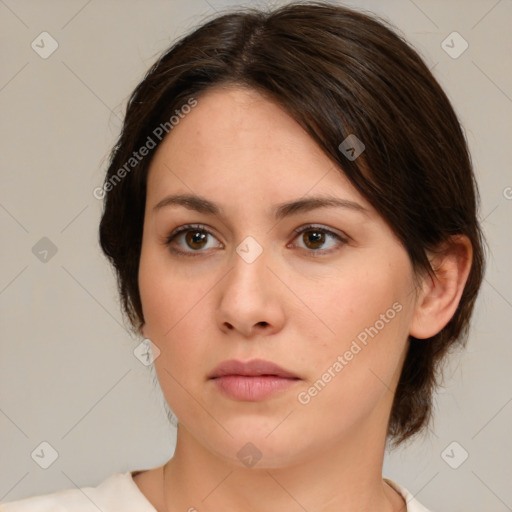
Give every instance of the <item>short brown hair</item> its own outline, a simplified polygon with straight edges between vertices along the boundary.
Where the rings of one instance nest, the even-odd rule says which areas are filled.
[[[219,85],[238,85],[256,90],[277,102],[301,125],[387,222],[406,248],[416,274],[433,271],[425,251],[435,249],[452,235],[465,234],[473,246],[472,267],[458,307],[452,319],[438,334],[424,341],[409,337],[409,348],[395,395],[388,426],[388,436],[395,446],[423,429],[431,419],[433,392],[439,383],[441,361],[454,344],[465,345],[470,318],[483,275],[484,265],[483,238],[477,218],[478,190],[465,137],[450,101],[416,51],[386,22],[376,17],[325,2],[295,2],[269,11],[241,7],[204,23],[170,47],[151,68],[130,97],[121,135],[111,154],[104,185],[104,209],[99,230],[101,248],[115,268],[124,311],[134,329],[139,330],[144,322],[138,284],[138,274],[146,195],[146,179],[153,152],[127,169],[126,165],[134,151],[155,139],[155,127],[169,127],[169,120],[176,110],[211,87]],[[365,145],[364,151],[356,160],[347,158],[338,147],[349,134],[355,134]]]

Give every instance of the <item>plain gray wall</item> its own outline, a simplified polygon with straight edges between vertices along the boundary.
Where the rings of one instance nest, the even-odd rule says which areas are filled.
[[[0,31],[2,62],[0,73],[1,142],[0,226],[2,235],[0,268],[1,348],[0,371],[0,502],[77,486],[96,485],[115,472],[156,467],[173,455],[176,429],[168,423],[154,374],[132,354],[139,341],[128,334],[123,324],[113,275],[99,248],[96,236],[102,203],[93,197],[93,189],[101,184],[106,167],[106,155],[118,135],[127,97],[162,50],[208,15],[239,3],[216,0],[129,1],[0,1]],[[512,246],[511,242],[512,198],[512,77],[510,57],[512,53],[512,1],[360,0],[345,4],[369,10],[388,18],[417,47],[448,94],[464,126],[471,149],[482,196],[481,220],[492,252],[476,310],[467,351],[453,357],[446,373],[446,387],[436,397],[436,419],[428,435],[386,457],[384,475],[406,486],[427,507],[440,512],[512,511],[512,342]],[[60,456],[47,470],[40,468],[30,456],[44,440],[54,447]],[[455,30],[470,44],[458,58],[451,58],[441,43]],[[460,462],[464,449],[470,455],[456,470],[448,465],[442,451],[457,441],[450,462]],[[38,54],[52,49],[47,35],[43,49],[38,36],[46,30],[58,44],[57,50],[45,59]],[[33,254],[50,247],[46,263]],[[461,40],[454,40],[452,52],[462,49]],[[44,236],[58,249],[52,257],[51,246]],[[265,2],[244,2],[261,6]],[[30,46],[34,39],[38,53]]]

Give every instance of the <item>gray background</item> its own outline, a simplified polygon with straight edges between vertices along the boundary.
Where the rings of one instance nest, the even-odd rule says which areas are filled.
[[[167,421],[160,390],[154,385],[151,369],[143,365],[132,353],[140,341],[127,333],[120,311],[113,274],[98,248],[97,231],[102,203],[93,197],[93,189],[102,183],[107,154],[119,131],[127,97],[162,50],[208,15],[237,3],[215,0],[129,1],[28,1],[0,0],[0,31],[2,64],[0,71],[1,142],[0,228],[2,234],[0,268],[0,444],[0,502],[77,486],[96,485],[115,472],[154,467],[166,461],[173,453],[176,430]],[[512,208],[512,142],[511,1],[359,0],[345,3],[372,11],[392,21],[422,54],[451,99],[465,128],[481,189],[482,205],[480,216],[492,252],[475,315],[467,351],[454,355],[446,372],[445,386],[436,397],[436,419],[427,435],[386,457],[384,475],[406,486],[424,505],[436,511],[512,511],[512,390],[510,333],[512,326],[511,218]],[[44,60],[30,45],[45,30],[58,42],[58,49]],[[451,58],[441,44],[455,30],[470,44],[458,58]],[[59,454],[48,470],[37,465],[52,452],[39,446],[46,440]],[[49,244],[45,237],[56,246],[56,254],[42,252]],[[457,51],[462,41],[449,42]]]

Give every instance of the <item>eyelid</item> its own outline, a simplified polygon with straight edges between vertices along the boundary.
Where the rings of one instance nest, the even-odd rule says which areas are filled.
[[[294,233],[300,234],[305,231],[316,229],[327,234],[331,234],[337,237],[346,242],[351,238],[343,232],[325,226],[320,224],[308,224],[298,228],[294,230]]]
[[[347,244],[351,239],[349,236],[342,232],[336,231],[323,225],[313,224],[306,224],[292,231],[296,236],[292,239],[294,240],[301,234],[306,231],[315,230],[331,236],[337,239],[343,245]],[[164,245],[170,246],[174,239],[183,233],[193,230],[201,231],[216,238],[217,238],[211,230],[203,224],[186,224],[177,228],[164,238]],[[312,255],[321,255],[330,253],[338,250],[337,248],[333,249],[316,250],[304,248],[299,248]],[[207,251],[196,251],[176,249],[173,248],[172,251],[178,254],[189,256],[198,256]],[[224,246],[221,241],[221,246]]]
[[[174,239],[183,233],[195,230],[204,232],[212,237],[217,238],[212,231],[214,231],[211,228],[207,227],[203,224],[185,224],[177,228],[164,238],[164,245],[169,246],[169,248]],[[172,251],[178,254],[183,254],[191,256],[195,256],[207,251],[189,251],[178,249],[172,249]],[[223,246],[222,242],[219,242],[221,246]]]
[[[297,235],[294,239],[304,232],[316,230],[317,231],[333,237],[337,239],[341,245],[347,244],[351,239],[349,236],[342,232],[336,231],[330,228],[326,227],[322,225],[312,224],[308,224],[294,230]],[[339,250],[339,246],[337,248],[313,250],[312,249],[300,248],[305,251],[309,254],[314,256],[319,255],[326,255]]]
[[[209,230],[212,228],[207,227],[203,224],[184,224],[173,230],[170,234],[165,237],[165,243],[170,243],[174,237],[184,232],[191,230],[204,231],[212,235],[214,234]]]

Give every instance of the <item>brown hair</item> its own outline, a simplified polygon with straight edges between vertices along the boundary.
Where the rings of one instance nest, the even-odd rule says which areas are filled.
[[[231,84],[252,88],[277,102],[302,126],[388,223],[406,248],[417,276],[426,271],[434,275],[425,251],[435,249],[453,234],[467,234],[473,246],[472,267],[457,310],[450,322],[436,335],[426,340],[411,338],[389,419],[388,434],[395,446],[424,428],[431,418],[433,391],[439,384],[441,361],[454,344],[465,345],[471,314],[482,279],[484,266],[483,237],[477,219],[478,191],[464,134],[448,98],[416,51],[383,20],[343,7],[323,2],[296,2],[268,11],[246,8],[218,15],[184,37],[168,49],[151,68],[130,97],[121,135],[111,154],[104,185],[104,209],[99,231],[101,248],[115,267],[123,308],[132,326],[138,331],[144,322],[138,285],[138,274],[146,194],[146,178],[154,150],[145,158],[132,162],[134,152],[156,138],[157,126],[171,130],[169,119],[178,109],[210,87]],[[338,146],[351,133],[365,144],[364,152],[355,160],[347,158]]]

